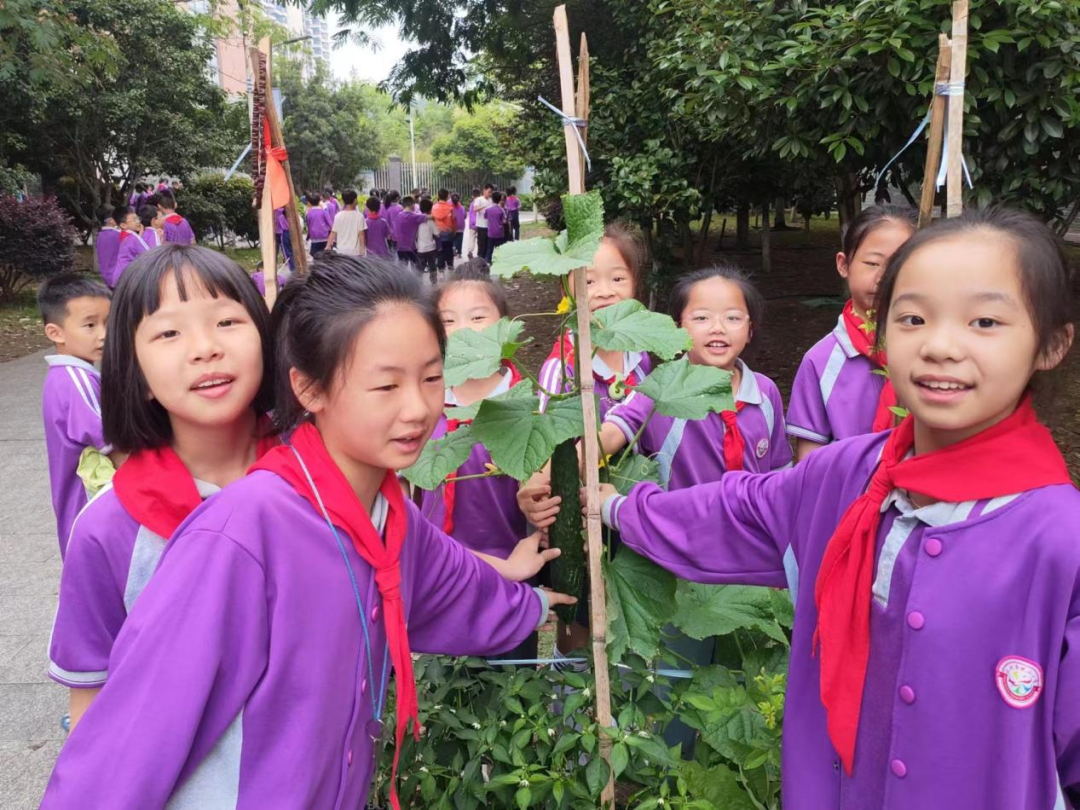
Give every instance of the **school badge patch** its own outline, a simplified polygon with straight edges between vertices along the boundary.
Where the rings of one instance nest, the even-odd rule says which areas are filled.
[[[1026,708],[1035,704],[1043,690],[1043,671],[1039,664],[1019,656],[1007,656],[998,663],[995,673],[995,678],[999,692],[1007,704],[1015,708]]]
[[[763,437],[758,443],[756,447],[756,455],[758,459],[764,458],[769,448],[769,440]]]

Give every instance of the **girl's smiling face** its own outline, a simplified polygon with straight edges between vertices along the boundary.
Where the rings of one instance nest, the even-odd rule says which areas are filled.
[[[586,271],[589,308],[590,312],[633,298],[635,293],[635,281],[634,276],[622,254],[610,239],[604,238],[594,257],[592,264]]]
[[[693,347],[689,353],[690,363],[715,367],[730,371],[734,370],[736,361],[747,345],[752,335],[753,325],[750,321],[746,299],[739,285],[725,278],[713,277],[698,282],[691,288],[679,324],[689,332],[693,340]]]
[[[878,284],[890,258],[911,236],[913,231],[909,223],[893,220],[886,220],[868,232],[851,257],[842,252],[836,255],[837,271],[846,281],[857,312],[865,316],[873,307]]]
[[[965,233],[930,243],[915,251],[900,270],[893,292],[885,329],[889,372],[900,402],[915,416],[917,452],[923,453],[962,441],[1012,415],[1035,371],[1052,369],[1063,359],[1072,337],[1050,355],[1039,353],[1037,333],[1022,288],[1015,247],[1005,238],[990,230]]]
[[[454,284],[444,291],[438,302],[439,316],[443,323],[447,335],[463,327],[479,331],[498,322],[501,316],[495,303],[487,293],[484,284],[470,281]]]

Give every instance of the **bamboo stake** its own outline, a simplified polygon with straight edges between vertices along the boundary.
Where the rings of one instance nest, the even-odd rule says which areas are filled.
[[[944,126],[948,97],[937,93],[937,87],[949,82],[952,57],[951,43],[947,35],[941,34],[939,38],[939,52],[935,78],[935,93],[932,102],[927,156],[920,203],[918,228],[922,228],[931,223],[936,193],[936,180],[940,167],[942,152]]]
[[[590,102],[590,92],[589,69],[590,62],[586,35],[583,31],[581,36],[578,66],[578,78],[576,92],[575,116],[587,122],[589,116]],[[581,164],[581,189],[584,193],[587,166]],[[588,128],[586,124],[581,130],[582,141],[587,145]]]
[[[276,301],[277,293],[277,266],[270,184],[268,180],[264,182],[262,195],[258,208],[258,223],[264,285],[264,298],[268,309],[272,309]],[[274,102],[270,94],[270,69],[269,38],[264,38],[258,47],[250,47],[249,51],[253,80],[253,90],[262,90],[266,101],[267,115]],[[266,87],[261,86],[262,71],[260,69],[262,59],[266,59]],[[255,133],[259,143],[263,142],[263,133]]]
[[[947,218],[959,217],[963,212],[963,172],[962,165],[964,102],[964,93],[951,97],[948,105],[949,115],[947,195]],[[950,70],[950,83],[954,86],[962,86],[966,76],[968,39],[969,0],[954,0],[953,7],[952,36],[952,58]]]
[[[590,595],[590,618],[596,692],[596,720],[601,729],[610,729],[612,724],[610,686],[606,639],[607,622],[605,585],[601,565],[603,552],[599,492],[599,452],[592,358],[590,314],[586,301],[587,280],[585,267],[573,271],[574,289],[578,297],[577,316],[577,375],[581,383],[584,426],[583,449],[585,472],[585,497]],[[554,19],[561,90],[562,109],[565,114],[587,119],[589,102],[588,56],[586,40],[582,36],[580,73],[576,103],[568,24],[564,4],[555,8]],[[575,136],[569,127],[565,127],[569,188],[570,194],[583,194],[585,190],[582,156]],[[609,766],[609,779],[601,794],[601,804],[605,807],[614,807],[614,778],[610,768],[612,739],[602,732],[599,737],[599,753]]]

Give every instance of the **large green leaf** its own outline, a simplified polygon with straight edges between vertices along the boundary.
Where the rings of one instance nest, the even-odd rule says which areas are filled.
[[[524,327],[522,322],[505,318],[480,331],[469,329],[457,329],[448,337],[444,370],[445,385],[453,387],[471,379],[479,379],[491,376],[498,371],[504,359],[510,359],[515,351],[525,343],[517,341]]]
[[[402,471],[402,475],[412,484],[426,490],[434,490],[451,473],[457,470],[468,458],[476,440],[469,425],[463,425],[456,430],[435,441],[429,441],[414,464]]]
[[[605,578],[607,585],[607,603],[609,618],[608,637],[609,653],[614,663],[618,663],[629,650],[647,659],[653,657],[659,649],[661,629],[675,612],[676,579],[672,574],[623,546],[610,564],[605,563]]]
[[[713,367],[692,364],[685,358],[661,364],[648,375],[636,389],[653,400],[657,412],[672,417],[696,420],[704,419],[709,413],[735,409],[734,398],[732,394],[730,373]]]
[[[692,796],[706,800],[711,806],[728,810],[755,810],[756,806],[750,796],[739,782],[737,774],[725,765],[717,763],[706,766],[696,762],[688,762],[683,767],[682,772]]]
[[[566,223],[569,240],[573,243],[602,233],[604,229],[604,214],[603,199],[599,191],[595,190],[584,194],[574,195],[567,194],[562,196],[563,216]]]
[[[602,238],[604,228],[602,199],[598,191],[582,195],[564,195],[563,202],[567,229],[554,239],[540,238],[507,243],[495,249],[491,270],[494,275],[506,278],[525,270],[535,275],[563,275],[591,263]]]
[[[787,638],[775,615],[772,596],[768,588],[737,585],[708,585],[679,580],[676,597],[677,610],[671,622],[687,635],[697,639],[729,634],[740,628],[760,630],[772,638],[786,644]]]
[[[669,360],[692,347],[692,340],[686,330],[678,327],[668,315],[650,311],[637,300],[629,299],[599,310],[592,315],[596,325],[592,337],[596,348],[618,351],[641,351],[650,352]]]
[[[659,482],[659,464],[655,459],[633,452],[617,471],[613,469],[610,476],[610,481],[616,488],[620,494],[627,495],[634,485],[643,481]]]
[[[536,401],[521,399],[490,399],[483,402],[472,426],[474,435],[481,440],[499,468],[520,481],[526,480],[546,463],[557,445],[563,441],[584,435],[583,418],[580,397],[576,396],[565,400],[552,401],[544,413],[538,413]]]
[[[530,380],[522,380],[507,391],[490,399],[502,401],[513,399],[531,399],[534,395],[533,386]],[[445,414],[448,419],[454,419],[460,421],[472,421],[476,416],[484,399],[470,405],[449,407],[445,410]]]

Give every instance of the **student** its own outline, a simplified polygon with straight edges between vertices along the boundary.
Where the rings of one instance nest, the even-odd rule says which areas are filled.
[[[366,252],[365,233],[365,219],[361,211],[357,207],[357,193],[350,188],[343,193],[344,209],[336,214],[333,220],[333,226],[327,242],[327,250],[335,249],[343,255],[357,256],[362,255]]]
[[[103,280],[110,289],[115,286],[115,266],[119,250],[120,230],[114,218],[114,206],[101,206],[97,212],[99,230],[95,237],[95,249],[98,265],[98,270]]]
[[[291,270],[293,269],[292,258],[292,250],[289,223],[286,208],[284,206],[274,210],[275,256],[279,250],[285,261]]]
[[[450,196],[454,219],[453,250],[455,256],[460,258],[464,256],[463,251],[463,244],[465,232],[466,218],[466,212],[460,201],[460,195],[455,192]]]
[[[450,193],[446,188],[438,190],[438,201],[433,205],[432,214],[438,233],[437,260],[437,269],[452,269],[454,264],[454,242],[456,226],[456,221],[453,205],[450,201]]]
[[[390,241],[390,248],[392,255],[396,256],[397,246],[395,239],[396,217],[398,212],[403,209],[400,203],[401,195],[397,190],[391,190],[386,195],[384,204],[380,207],[380,214],[387,222],[389,227]]]
[[[189,223],[176,212],[176,199],[167,189],[158,194],[158,206],[164,217],[164,239],[166,243],[185,245],[195,245],[195,235]]]
[[[340,209],[335,193],[332,187],[328,185],[325,187],[323,196],[324,204],[331,221],[333,221]]]
[[[478,245],[476,231],[476,200],[481,194],[481,190],[475,186],[471,192],[471,196],[470,203],[468,207],[467,222],[468,226],[463,241],[463,245],[462,249],[464,257],[470,259],[474,257],[481,258],[477,252]]]
[[[476,198],[473,204],[475,211],[475,230],[477,242],[477,256],[490,261],[487,245],[488,227],[486,216],[486,209],[492,205],[491,197],[494,191],[494,186],[490,183],[484,184],[482,195]]]
[[[807,352],[799,368],[793,385],[787,420],[787,431],[797,440],[796,457],[799,461],[814,450],[832,441],[892,427],[896,419],[889,408],[897,404],[893,388],[883,374],[885,355],[876,351],[872,312],[875,290],[890,258],[915,230],[916,211],[905,207],[875,205],[862,211],[844,231],[843,249],[836,258],[838,272],[845,279],[851,295],[834,329]]]
[[[815,451],[793,469],[765,475],[729,474],[720,481],[674,492],[639,483],[625,499],[603,486],[605,520],[620,530],[624,544],[682,577],[701,582],[789,586],[796,605],[784,727],[784,806],[793,810],[834,806],[1050,808],[1080,801],[1080,586],[1080,498],[1050,433],[1037,422],[1029,394],[1033,375],[1059,365],[1073,340],[1070,274],[1057,241],[1044,224],[1027,215],[996,208],[937,223],[917,233],[894,254],[880,283],[875,306],[894,384],[910,415],[894,430],[852,437]]]
[[[381,258],[387,258],[391,256],[389,241],[391,227],[387,218],[380,216],[380,201],[375,197],[370,197],[365,204],[366,211],[365,226],[366,250],[370,255]]]
[[[272,406],[272,345],[267,310],[242,269],[214,250],[170,245],[139,258],[117,288],[112,328],[103,363],[104,434],[115,449],[130,455],[107,486],[79,513],[73,525],[50,646],[50,677],[71,689],[71,727],[73,731],[109,676],[111,647],[176,527],[206,498],[240,476],[271,443],[259,439],[258,417]]]
[[[133,210],[125,208],[118,223],[121,229],[120,240],[120,247],[115,268],[115,279],[117,283],[124,272],[134,259],[156,246],[156,239],[152,226],[155,217],[158,213],[156,209],[144,205],[143,212],[152,225],[147,229],[144,225],[144,218],[137,215]],[[155,241],[153,246],[143,235],[148,229],[150,235],[150,239]]]
[[[305,215],[310,245],[310,252],[313,258],[326,248],[327,241],[332,227],[332,221],[326,209],[320,205],[320,195],[316,193],[307,193],[306,199],[308,207]]]
[[[56,353],[44,357],[48,367],[42,394],[42,410],[53,507],[55,513],[61,558],[65,558],[71,526],[77,514],[87,504],[87,493],[77,471],[83,451],[90,446],[106,454],[111,451],[103,437],[100,402],[100,376],[94,364],[101,359],[110,309],[110,290],[102,284],[75,274],[65,273],[47,278],[39,287],[37,298],[46,336],[55,345]]]
[[[265,274],[264,264],[260,261],[251,276],[251,279],[259,293],[264,299],[266,295]],[[277,287],[279,293],[287,282],[289,277],[287,277],[279,271],[276,275]]]
[[[395,214],[394,221],[394,237],[397,247],[398,258],[401,262],[419,266],[419,260],[417,253],[417,236],[420,226],[428,221],[429,215],[413,210],[414,199],[410,196],[406,196],[402,201],[402,209]]]
[[[431,199],[427,198],[420,201],[420,211],[426,218],[419,226],[416,237],[418,266],[421,271],[432,274],[432,281],[437,268],[437,264],[439,241],[439,234],[438,229],[431,215],[434,207]]]
[[[517,195],[516,186],[508,187],[504,206],[506,210],[508,218],[508,228],[507,241],[516,241],[520,240],[520,214],[521,202]]]
[[[159,193],[166,192],[170,191],[167,179],[163,177],[159,179],[157,187],[157,192]]]
[[[141,235],[149,248],[160,247],[164,242],[164,235],[163,231],[164,219],[156,205],[145,204],[136,210],[142,227]]]
[[[510,581],[422,518],[417,507],[404,499],[395,471],[415,463],[443,408],[442,327],[417,278],[388,262],[328,254],[315,260],[311,274],[287,286],[274,312],[281,357],[276,415],[288,443],[269,452],[248,474],[195,511],[171,539],[159,567],[116,642],[106,687],[60,754],[42,807],[206,805],[211,795],[215,806],[358,807],[367,799],[390,668],[395,676],[397,752],[410,725],[419,734],[411,652],[487,656],[516,646],[547,619],[549,604],[570,604],[574,600]],[[534,573],[557,553],[538,550],[534,535]]]
[[[507,212],[502,206],[502,192],[494,191],[490,197],[492,205],[484,210],[487,223],[486,253],[484,257],[489,263],[493,260],[493,250],[505,242]]]

